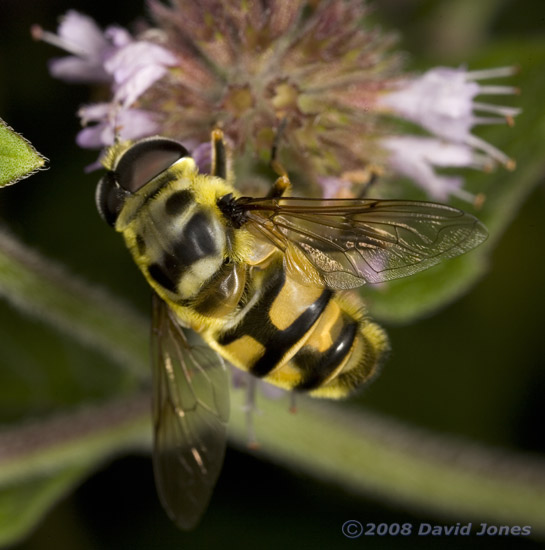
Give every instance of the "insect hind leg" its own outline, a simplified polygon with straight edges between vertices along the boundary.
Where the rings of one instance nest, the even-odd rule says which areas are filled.
[[[248,449],[257,449],[259,446],[255,431],[254,422],[254,416],[257,412],[256,401],[257,380],[250,375],[247,375],[248,382],[246,389],[246,399],[244,407],[244,410],[246,418],[247,442]]]

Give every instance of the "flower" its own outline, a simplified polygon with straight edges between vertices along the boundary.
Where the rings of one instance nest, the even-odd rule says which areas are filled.
[[[49,66],[50,72],[55,77],[69,82],[84,83],[97,83],[110,81],[111,77],[104,68],[104,63],[108,56],[116,47],[113,40],[108,40],[107,33],[103,33],[93,19],[71,9],[61,20],[57,35],[46,31],[37,25],[32,26],[32,34],[35,39],[48,42],[72,54],[71,56],[51,60]],[[112,32],[117,33],[118,29],[111,28]]]
[[[391,168],[396,172],[413,180],[423,188],[432,199],[447,202],[451,194],[469,202],[478,202],[477,197],[462,189],[463,178],[454,176],[443,176],[436,173],[433,167],[462,167],[483,168],[487,167],[487,158],[475,153],[471,147],[465,144],[442,141],[435,138],[404,136],[383,138],[382,145],[390,152],[389,163]]]
[[[155,121],[157,117],[154,113],[132,108],[140,96],[165,75],[168,67],[176,64],[176,57],[168,50],[154,43],[144,40],[134,40],[130,33],[121,27],[110,26],[103,33],[92,19],[75,11],[69,11],[61,21],[57,35],[43,31],[38,25],[32,28],[33,37],[52,43],[74,54],[70,56],[53,60],[50,64],[50,70],[53,76],[70,82],[91,83],[109,83],[113,93],[112,101],[82,108],[78,113],[84,127],[89,121],[98,123],[83,130],[77,136],[77,142],[81,147],[98,148],[113,144],[116,136],[120,139],[136,139],[154,133],[159,129]]]
[[[147,41],[141,40],[128,43],[119,49],[105,60],[104,65],[105,71],[113,76],[114,101],[120,103],[126,108],[134,104],[141,95],[156,82],[162,78],[167,72],[168,67],[176,65],[176,57],[170,52],[161,46]]]
[[[187,138],[205,141],[214,126],[220,126],[232,142],[238,156],[248,153],[255,158],[268,159],[277,131],[281,127],[280,154],[290,173],[299,172],[317,188],[319,177],[338,177],[340,172],[358,169],[372,162],[375,149],[372,142],[380,115],[371,108],[376,94],[389,89],[400,63],[399,55],[388,52],[394,37],[364,27],[367,10],[360,0],[307,2],[302,0],[279,0],[275,2],[221,2],[210,0],[194,3],[180,0],[169,7],[157,1],[151,1],[151,12],[165,37],[161,41],[176,50],[179,62],[177,71],[173,71],[146,98],[158,111],[169,112],[161,131],[184,142]]]
[[[98,103],[80,109],[78,113],[85,128],[78,133],[76,141],[79,146],[85,148],[100,148],[114,143],[116,137],[121,140],[132,140],[155,134],[159,128],[153,113],[139,109],[123,109],[118,103]],[[89,121],[96,124],[88,126]]]
[[[428,71],[420,76],[399,81],[395,89],[379,98],[378,105],[420,126],[445,142],[426,139],[387,138],[381,142],[391,152],[390,163],[402,174],[413,178],[434,198],[446,200],[451,192],[459,196],[462,181],[458,178],[438,177],[430,166],[471,166],[481,168],[491,168],[497,161],[510,169],[514,169],[514,161],[497,148],[471,133],[473,127],[480,124],[513,123],[513,117],[520,113],[520,109],[473,101],[476,96],[486,94],[517,94],[517,89],[510,86],[482,86],[477,81],[488,78],[510,76],[516,71],[513,67],[507,67],[471,72],[461,68],[456,69],[440,67]],[[490,113],[495,116],[483,116],[479,113]]]
[[[497,148],[471,133],[475,125],[504,122],[512,123],[519,109],[475,101],[478,95],[516,93],[515,87],[483,85],[482,80],[513,75],[512,67],[478,71],[440,67],[416,76],[401,72],[401,56],[392,50],[395,38],[367,25],[368,7],[360,0],[278,0],[266,2],[235,2],[172,0],[170,5],[150,0],[150,11],[156,25],[134,37],[119,27],[108,27],[103,33],[90,18],[71,11],[65,16],[56,35],[39,30],[41,38],[67,49],[72,56],[51,63],[52,74],[71,81],[103,82],[110,86],[111,102],[81,109],[82,123],[93,122],[78,135],[78,143],[86,147],[108,146],[114,138],[133,139],[156,133],[182,141],[188,146],[206,143],[213,127],[221,127],[239,161],[236,176],[250,188],[260,189],[260,165],[269,161],[273,147],[301,193],[353,197],[371,172],[410,177],[433,199],[448,200],[451,195],[474,202],[476,197],[463,189],[462,178],[436,172],[446,167],[490,168],[498,162],[511,169],[515,162]],[[394,117],[419,125],[419,136],[401,130]]]

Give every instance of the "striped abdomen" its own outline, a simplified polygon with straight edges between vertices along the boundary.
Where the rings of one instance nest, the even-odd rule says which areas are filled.
[[[261,263],[257,253],[253,266],[237,257],[244,246],[244,231],[231,228],[215,210],[216,200],[212,193],[205,199],[195,196],[197,186],[188,187],[183,180],[177,180],[161,192],[139,204],[139,215],[120,228],[135,260],[153,288],[174,311],[182,324],[200,332],[211,347],[236,366],[283,388],[307,391],[316,396],[342,397],[372,376],[387,348],[386,336],[378,326],[366,320],[356,308],[350,307],[335,291],[315,286],[305,286],[286,276],[280,250]]]
[[[240,368],[283,388],[307,391],[316,396],[335,398],[344,396],[374,374],[388,346],[385,334],[378,326],[364,319],[362,314],[349,306],[335,292],[323,288],[304,286],[287,277],[280,258],[261,272],[254,272],[255,298],[250,298],[241,320],[233,326],[207,336],[208,343],[223,356]]]

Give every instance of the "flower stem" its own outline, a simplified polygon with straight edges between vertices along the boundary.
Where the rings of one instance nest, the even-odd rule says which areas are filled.
[[[150,397],[147,392],[129,397],[121,397],[105,403],[82,407],[42,420],[27,422],[19,426],[0,432],[0,489],[26,480],[55,473],[65,468],[79,467],[86,465],[91,468],[98,465],[108,458],[115,455],[128,448],[149,450],[151,441],[150,404]]]
[[[146,321],[125,305],[105,291],[92,286],[76,278],[61,266],[27,248],[13,237],[4,232],[0,232],[0,295],[19,309],[65,331],[81,342],[103,352],[120,364],[131,370],[137,379],[146,379],[150,376],[147,358],[147,334]]]
[[[428,433],[370,414],[304,399],[295,415],[289,412],[287,402],[262,399],[260,403],[261,414],[256,419],[259,446],[250,451],[320,479],[334,482],[357,494],[372,494],[434,517],[450,517],[452,522],[468,521],[531,526],[533,535],[545,533],[545,464],[540,460]],[[150,448],[151,432],[148,394],[138,394],[129,399],[125,398],[28,424],[0,435],[0,492],[16,483],[86,466],[83,476],[107,458],[132,450],[146,450]],[[230,436],[236,446],[248,449],[246,417],[243,412],[245,391],[233,391],[233,416],[230,423]]]
[[[345,406],[302,399],[296,414],[289,413],[287,402],[283,404],[262,399],[259,406],[261,413],[256,420],[256,432],[260,447],[258,453],[324,480],[330,480],[355,493],[376,495],[381,500],[396,501],[408,509],[416,509],[433,517],[450,517],[453,523],[460,521],[485,521],[513,525],[531,525],[533,534],[545,534],[545,460],[491,448],[411,427],[367,412],[351,410]],[[233,437],[239,446],[244,445],[244,425],[236,417],[232,423]]]

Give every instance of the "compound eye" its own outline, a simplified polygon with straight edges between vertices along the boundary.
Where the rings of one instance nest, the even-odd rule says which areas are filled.
[[[122,157],[115,168],[115,174],[117,182],[122,188],[131,193],[136,192],[155,177],[169,168],[178,160],[189,155],[188,151],[179,143],[173,140],[162,138],[152,138],[152,139],[141,141],[132,146]]]
[[[116,177],[114,172],[109,171],[101,178],[97,186],[96,193],[96,203],[99,214],[109,225],[114,226],[126,198],[129,193],[118,186],[116,181]]]

